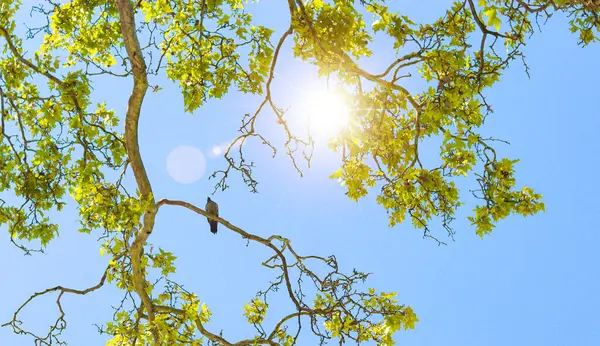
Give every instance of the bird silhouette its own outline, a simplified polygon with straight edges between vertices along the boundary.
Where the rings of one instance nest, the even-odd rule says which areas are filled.
[[[218,204],[210,199],[210,197],[207,197],[207,201],[205,209],[207,213],[211,215],[218,216]],[[214,234],[216,234],[218,230],[217,228],[218,226],[218,222],[207,217],[207,220],[210,225],[210,231]]]

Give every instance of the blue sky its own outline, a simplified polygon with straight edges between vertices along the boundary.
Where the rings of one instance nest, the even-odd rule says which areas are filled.
[[[338,183],[327,178],[339,165],[338,157],[319,146],[312,168],[301,178],[283,154],[271,159],[268,149],[252,144],[247,152],[258,165],[259,194],[250,194],[235,175],[229,190],[215,195],[222,217],[252,233],[267,236],[275,233],[291,238],[297,251],[305,254],[336,255],[343,270],[357,269],[373,273],[367,286],[398,293],[400,301],[413,307],[420,320],[414,331],[397,334],[396,341],[401,345],[503,346],[508,345],[547,346],[600,345],[600,296],[599,237],[597,216],[600,211],[597,180],[600,118],[598,103],[600,46],[578,47],[564,17],[557,14],[525,47],[532,79],[528,79],[521,65],[515,64],[488,94],[496,113],[489,117],[483,132],[512,142],[510,146],[502,145],[499,153],[522,161],[517,165],[517,183],[529,185],[545,195],[546,213],[529,218],[511,217],[499,223],[492,235],[481,240],[463,217],[455,222],[456,240],[443,247],[425,239],[408,223],[389,229],[385,213],[374,201],[374,193],[356,203],[347,199]],[[211,172],[224,167],[223,160],[209,156],[212,147],[235,137],[242,114],[254,110],[260,99],[233,93],[221,101],[212,101],[192,115],[183,113],[182,99],[175,89],[167,86],[160,93],[149,93],[144,105],[140,130],[141,151],[157,198],[182,199],[202,207],[215,182],[206,179]],[[214,314],[208,328],[234,340],[250,336],[253,328],[243,321],[243,305],[274,276],[259,265],[270,254],[259,247],[247,244],[222,226],[217,236],[211,234],[205,219],[178,207],[162,207],[150,242],[178,255],[176,279],[209,306]],[[109,259],[100,256],[96,237],[76,233],[77,217],[72,205],[56,218],[61,223],[60,237],[50,244],[46,254],[25,257],[6,239],[0,243],[0,260],[4,265],[0,322],[9,321],[14,310],[33,293],[58,284],[79,289],[96,284]],[[117,305],[121,296],[118,289],[108,286],[87,296],[65,296],[62,301],[69,327],[64,334],[70,345],[104,344],[93,325],[111,319],[111,305]],[[282,103],[297,104],[299,95],[319,83],[308,65],[292,60],[288,49],[277,68],[276,95]],[[165,166],[169,152],[182,144],[196,147],[207,155],[206,172],[200,181],[185,185],[170,179]],[[55,295],[36,300],[21,316],[26,325],[41,333],[56,318]],[[131,82],[114,84],[103,78],[95,87],[97,100],[106,100],[119,114],[124,113]],[[409,15],[431,19],[445,9],[438,0],[429,7],[402,5]],[[31,345],[30,338],[15,335],[7,328],[0,328],[2,345]],[[282,135],[267,112],[261,124],[264,133],[278,140]],[[281,28],[286,23],[261,11],[256,18]],[[270,12],[285,4],[264,1]],[[278,306],[271,306],[272,314],[285,312]],[[150,80],[151,84],[164,84],[164,80]],[[368,65],[377,66],[377,60],[370,60]],[[461,213],[466,216],[472,204]]]

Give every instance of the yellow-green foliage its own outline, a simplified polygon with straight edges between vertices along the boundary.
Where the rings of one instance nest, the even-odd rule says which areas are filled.
[[[522,48],[534,31],[533,22],[556,11],[570,14],[570,31],[578,33],[582,46],[598,40],[600,9],[595,1],[529,1],[469,0],[453,2],[441,17],[430,23],[420,23],[390,7],[394,3],[383,0],[287,0],[287,11],[273,14],[290,26],[284,34],[254,21],[243,0],[77,0],[46,3],[36,9],[45,17],[37,34],[45,36],[37,51],[25,50],[14,17],[24,1],[0,0],[0,104],[1,108],[0,191],[14,195],[15,204],[0,200],[0,226],[6,225],[13,242],[29,253],[20,240],[39,241],[44,248],[58,235],[59,227],[48,215],[64,209],[68,195],[77,203],[81,233],[102,233],[101,255],[109,256],[109,266],[100,284],[112,283],[138,304],[130,310],[120,309],[102,331],[112,336],[109,345],[157,344],[172,345],[228,344],[204,327],[212,313],[197,297],[169,279],[175,271],[175,254],[146,246],[147,235],[139,236],[142,215],[152,223],[157,210],[147,178],[137,152],[137,114],[130,113],[128,137],[121,119],[103,102],[91,101],[96,77],[134,79],[133,71],[138,67],[132,101],[143,100],[148,74],[164,74],[180,88],[185,111],[193,112],[211,99],[219,99],[232,89],[260,96],[265,101],[243,126],[241,143],[252,136],[266,141],[254,126],[254,119],[270,106],[288,136],[287,151],[292,158],[300,141],[286,124],[285,112],[276,106],[269,89],[280,50],[291,48],[295,56],[316,66],[321,76],[336,76],[352,101],[351,124],[330,141],[329,146],[341,155],[340,168],[330,176],[340,181],[350,199],[357,200],[370,193],[377,193],[377,202],[388,212],[390,226],[409,220],[431,237],[430,223],[437,219],[452,234],[451,222],[465,199],[459,190],[456,177],[466,177],[479,186],[469,219],[480,237],[490,233],[498,221],[512,214],[531,215],[544,210],[541,195],[515,181],[515,160],[497,155],[497,141],[482,137],[480,129],[491,110],[485,98],[486,90],[497,82],[511,62],[522,57]],[[269,334],[263,327],[270,311],[263,295],[252,299],[241,312],[258,332],[242,343],[291,345],[296,342],[294,328],[297,319],[305,318],[327,330],[318,337],[393,345],[392,335],[402,329],[413,329],[418,320],[411,307],[397,303],[394,293],[361,292],[355,286],[368,276],[358,272],[345,276],[339,273],[334,258],[318,258],[333,269],[324,279],[309,270],[283,237],[253,238],[231,224],[228,228],[275,251],[274,257],[263,265],[280,273],[278,285],[286,288],[295,307]],[[361,67],[362,58],[374,55],[373,42],[378,35],[388,36],[396,59],[372,72]],[[287,271],[293,267],[312,279],[318,293],[305,302],[296,297]],[[432,137],[441,141],[438,165],[428,166],[421,161],[419,144]],[[123,180],[128,168],[134,169],[136,182],[145,192],[125,189]],[[418,92],[408,92],[404,80],[420,77],[427,85]],[[253,188],[255,184],[248,164],[234,167]],[[131,7],[137,31],[125,32],[127,15],[122,9]],[[161,286],[145,278],[151,270],[163,279]],[[49,334],[60,335],[60,318]],[[27,334],[13,321],[14,332]],[[140,303],[145,293],[151,300]],[[272,6],[268,1],[256,6]]]

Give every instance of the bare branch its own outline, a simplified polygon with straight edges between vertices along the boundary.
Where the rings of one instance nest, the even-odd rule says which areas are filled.
[[[51,345],[55,342],[60,344],[58,337],[66,327],[67,323],[65,319],[65,313],[61,304],[61,299],[64,293],[68,293],[80,295],[85,295],[101,288],[105,283],[110,266],[105,269],[105,270],[98,284],[82,290],[74,289],[61,286],[56,286],[33,294],[22,304],[19,307],[14,313],[12,320],[1,325],[2,327],[11,326],[15,334],[25,334],[34,337],[36,344],[45,345]],[[21,328],[21,322],[18,317],[19,313],[32,301],[36,298],[54,292],[59,292],[56,302],[60,314],[55,323],[50,328],[47,334],[42,337]],[[120,257],[119,255],[116,259]]]

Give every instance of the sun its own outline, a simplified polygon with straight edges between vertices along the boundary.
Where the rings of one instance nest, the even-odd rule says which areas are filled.
[[[330,139],[336,136],[349,125],[350,117],[350,109],[348,101],[340,91],[323,90],[322,91],[314,92],[307,98],[305,106],[305,114],[307,118],[310,132],[313,137],[317,140],[325,140]]]

